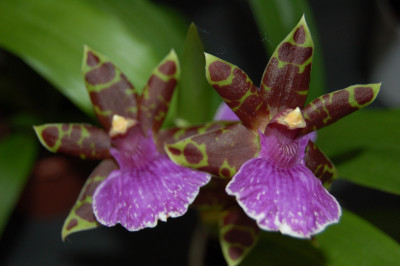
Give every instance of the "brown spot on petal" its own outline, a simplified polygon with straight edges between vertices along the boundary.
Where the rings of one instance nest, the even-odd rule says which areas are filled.
[[[228,168],[223,168],[221,171],[222,176],[225,177],[230,177],[230,172]]]
[[[79,208],[75,210],[76,215],[83,219],[88,221],[89,222],[94,222],[96,221],[95,217],[93,213],[92,205],[89,203],[83,203]]]
[[[55,144],[59,136],[59,129],[56,127],[46,127],[42,132],[42,138],[49,147],[54,147]]]
[[[95,85],[107,83],[113,80],[115,76],[115,68],[112,63],[108,62],[107,62],[103,64],[98,68],[94,69],[85,74],[85,78],[88,83],[92,85]]]
[[[62,131],[67,132],[69,130],[70,126],[69,124],[62,124],[62,128],[61,126]]]
[[[305,61],[311,57],[313,49],[310,47],[302,47],[290,44],[291,43],[285,42],[280,47],[278,51],[278,58],[283,61],[285,62],[292,63],[300,65],[304,63]]]
[[[231,72],[231,66],[223,62],[219,61],[215,61],[209,65],[209,71],[211,79],[211,80],[216,82],[225,80],[230,76]]]
[[[236,244],[240,244],[244,246],[248,247],[252,245],[254,241],[254,239],[250,232],[236,229],[230,229],[224,236],[224,238],[227,242]]]
[[[363,105],[370,102],[373,99],[374,95],[373,89],[369,87],[356,87],[354,90],[354,97],[357,102],[359,105]]]
[[[192,164],[198,164],[203,159],[203,155],[201,152],[194,144],[190,143],[184,148],[184,149],[183,153],[187,161]]]
[[[229,85],[220,86],[218,85],[214,85],[214,87],[221,96],[226,99],[231,101],[234,100],[238,100],[242,98],[250,88],[253,91],[258,89],[251,87],[255,87],[255,86],[251,81],[247,80],[247,75],[241,70],[237,68],[235,68],[233,72],[234,77],[231,84]]]
[[[178,149],[172,147],[168,147],[168,150],[174,155],[179,156],[181,153],[182,152]]]
[[[176,65],[174,61],[168,60],[170,61],[167,61],[159,67],[159,71],[165,75],[171,75],[175,74],[176,70]]]
[[[295,32],[293,38],[295,42],[299,44],[303,44],[305,41],[306,37],[305,32],[303,26],[300,26]]]
[[[93,196],[94,193],[97,187],[101,182],[99,181],[94,181],[90,183],[86,188],[83,194],[82,193],[82,197],[79,198],[79,200],[84,200],[86,197],[91,196],[89,197]]]
[[[307,65],[302,73],[299,73],[300,70],[298,66],[289,64],[281,68],[277,67],[279,62],[276,58],[272,58],[268,65],[262,80],[263,85],[271,88],[265,94],[269,107],[278,107],[277,112],[284,110],[282,109],[290,108],[303,107],[308,93],[299,93],[302,92],[307,92],[310,79],[311,67],[311,63]]]
[[[229,256],[232,260],[236,260],[240,258],[242,255],[244,251],[244,249],[240,247],[231,246],[230,248],[229,246],[229,252],[228,250]]]
[[[67,230],[70,230],[78,225],[78,221],[74,218],[75,219],[70,220],[67,226],[66,227]]]
[[[100,60],[98,56],[94,55],[90,50],[87,54],[87,65],[90,65],[88,66],[93,67],[99,64]]]

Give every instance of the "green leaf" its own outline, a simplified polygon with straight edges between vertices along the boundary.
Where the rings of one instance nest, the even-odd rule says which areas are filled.
[[[302,265],[306,266],[321,265],[325,265],[324,260],[324,254],[319,250],[314,247],[310,241],[293,238],[276,233],[267,232],[263,231],[260,235],[257,245],[253,249],[244,260],[240,266],[267,265]]]
[[[352,213],[344,210],[343,215],[339,224],[330,227],[324,232],[316,237],[316,243],[323,252],[328,265],[398,265],[400,258],[400,245],[395,241],[375,227]]]
[[[275,48],[285,37],[297,23],[300,18],[304,14],[311,32],[315,48],[313,58],[313,66],[311,75],[310,88],[307,100],[307,102],[323,94],[325,85],[324,69],[320,46],[318,40],[317,29],[315,25],[311,10],[306,0],[250,0],[249,2],[261,35],[267,39],[264,43],[267,51],[272,54]]]
[[[327,228],[325,231],[319,234],[311,241],[292,238],[276,233],[263,232],[261,235],[257,245],[244,261],[241,265],[263,265],[267,263],[269,265],[358,265],[397,265],[400,260],[400,248],[399,244],[378,229],[367,222],[348,211],[344,210],[340,222]]]
[[[7,222],[8,218],[16,203],[28,177],[36,156],[37,150],[37,142],[32,136],[18,135],[14,135],[0,141],[0,221],[0,236]]]
[[[318,136],[318,146],[330,157],[337,167],[340,178],[365,186],[400,195],[400,127],[396,126],[400,123],[400,110],[361,110],[337,122],[333,125],[319,131]]]
[[[87,113],[93,115],[92,107],[81,76],[80,69],[83,47],[86,44],[107,55],[120,67],[137,88],[143,88],[152,70],[167,52],[172,48],[180,50],[183,42],[183,35],[174,28],[175,24],[153,4],[143,0],[118,2],[115,8],[110,9],[106,1],[100,1],[62,0],[58,1],[44,0],[37,0],[33,2],[18,0],[2,0],[0,4],[0,9],[3,13],[0,17],[0,25],[8,25],[0,28],[0,46],[16,54],[47,79],[81,109]],[[131,21],[129,25],[125,25],[129,13]]]
[[[212,120],[216,109],[220,99],[218,95],[208,83],[205,76],[205,65],[204,48],[196,27],[192,22],[189,28],[186,38],[181,59],[182,72],[178,94],[178,109],[177,118],[192,124],[206,122]]]

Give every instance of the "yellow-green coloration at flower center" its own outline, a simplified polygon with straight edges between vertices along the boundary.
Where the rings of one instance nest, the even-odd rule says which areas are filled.
[[[291,129],[304,128],[306,127],[306,123],[302,115],[299,107],[295,107],[297,108],[291,111],[287,114],[282,117],[277,119],[280,124],[288,126],[290,130]]]
[[[109,133],[111,137],[113,137],[118,135],[122,135],[126,133],[129,128],[133,127],[137,123],[136,120],[130,119],[125,118],[125,117],[114,114],[113,117],[112,122],[112,126]]]

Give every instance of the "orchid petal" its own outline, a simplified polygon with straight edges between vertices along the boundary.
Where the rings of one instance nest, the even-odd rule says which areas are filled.
[[[178,166],[172,162],[164,155],[161,155],[140,168],[136,167],[132,169],[116,170],[111,173],[108,178],[101,183],[94,194],[93,201],[93,207],[96,218],[102,224],[108,226],[112,226],[119,223],[130,231],[136,231],[148,227],[152,227],[156,226],[158,220],[165,221],[169,217],[177,217],[183,215],[198,193],[200,187],[204,185],[210,180],[210,176],[206,174]]]
[[[95,218],[92,207],[92,197],[94,192],[97,187],[109,174],[113,170],[117,169],[118,167],[113,160],[103,160],[94,170],[90,175],[83,187],[78,198],[66,219],[63,226],[62,231],[62,239],[64,240],[69,235],[76,232],[92,229],[98,227],[100,225]]]
[[[328,193],[319,181],[308,168],[301,164],[294,167],[286,169],[277,167],[276,165],[261,158],[256,158],[250,160],[243,165],[237,174],[233,177],[226,190],[228,194],[235,196],[240,206],[243,208],[247,215],[256,220],[258,225],[263,229],[269,231],[280,231],[281,233],[300,238],[309,238],[313,235],[325,229],[327,225],[338,222],[341,214],[341,210],[339,205],[335,198]]]
[[[160,153],[164,153],[164,145],[165,143],[169,144],[174,143],[178,141],[195,135],[202,134],[208,132],[225,127],[230,123],[226,122],[216,121],[218,122],[212,122],[199,125],[192,126],[184,128],[180,127],[176,127],[172,128],[164,129],[159,132],[156,137],[156,141],[157,147]]]
[[[137,94],[134,88],[123,73],[106,57],[86,46],[85,45],[84,60],[83,58],[82,71],[84,76],[86,87],[88,91],[96,114],[100,122],[107,131],[111,128],[113,115],[116,114],[129,118],[136,119],[137,115]]]
[[[208,81],[220,95],[226,103],[243,123],[248,128],[254,132],[257,133],[258,128],[265,128],[267,121],[268,108],[261,95],[258,89],[246,74],[246,73],[234,65],[216,57],[206,53],[206,76]]]
[[[255,245],[258,239],[260,230],[254,220],[250,219],[239,206],[235,205],[220,213],[219,221],[220,229],[219,233],[222,250],[226,261],[229,265],[238,265],[242,261]]]
[[[217,120],[234,121],[238,121],[239,119],[235,113],[229,107],[224,101],[223,103],[221,103],[217,110],[214,120],[219,121]]]
[[[139,120],[145,133],[150,128],[157,133],[164,120],[168,110],[172,95],[177,84],[180,73],[178,58],[174,50],[172,50],[154,70],[141,95],[140,102],[140,116]]]
[[[259,141],[258,136],[247,129],[239,123],[233,123],[225,127],[209,132],[184,139],[176,143],[166,145],[166,151],[171,160],[183,166],[205,171],[214,175],[227,178],[235,174],[241,165],[248,160],[257,156],[259,149]]]
[[[303,107],[307,97],[311,71],[311,67],[313,52],[313,42],[307,25],[303,16],[297,25],[281,43],[276,49],[271,58],[264,72],[260,88],[268,105],[269,111],[269,119],[283,110],[289,108],[293,109],[297,107]]]
[[[376,84],[360,85],[354,85],[341,90],[330,93],[319,97],[308,104],[303,110],[303,115],[307,125],[306,128],[302,130],[301,134],[306,134],[331,124],[345,116],[355,111],[367,106],[375,100],[380,89],[381,83]]]
[[[111,146],[111,142],[109,136],[102,129],[86,124],[63,124],[47,124],[33,127],[42,145],[52,152],[59,152],[79,157],[83,159],[100,159],[109,158],[110,156],[109,150]]]
[[[306,148],[305,153],[304,161],[307,168],[311,170],[316,177],[321,180],[322,184],[326,187],[330,185],[332,181],[338,178],[338,174],[336,169],[334,165],[326,155],[311,141],[309,141]]]

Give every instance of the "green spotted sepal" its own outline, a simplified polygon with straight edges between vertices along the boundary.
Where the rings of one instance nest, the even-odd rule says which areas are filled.
[[[255,86],[246,73],[236,66],[212,55],[206,54],[206,76],[208,81],[220,95],[227,104],[235,113],[247,128],[256,133],[260,130],[264,131],[265,127],[275,114],[283,110],[289,108],[303,107],[307,97],[310,78],[312,57],[313,53],[313,44],[309,30],[303,16],[298,24],[275,50],[266,68],[259,89]]]
[[[92,229],[100,226],[95,217],[93,213],[92,204],[92,197],[94,192],[97,187],[109,174],[113,170],[117,169],[118,167],[114,161],[110,159],[102,161],[94,170],[89,177],[86,182],[82,189],[78,198],[66,219],[63,226],[62,231],[62,239],[64,240],[69,235],[76,232]]]
[[[186,127],[175,127],[166,129],[162,129],[157,136],[156,143],[160,152],[164,153],[165,144],[175,143],[183,139],[196,135],[201,134],[222,128],[233,123],[229,122],[219,121],[216,121],[207,123]]]
[[[141,122],[142,128],[145,132],[151,128],[154,132],[158,132],[166,116],[172,97],[174,90],[177,85],[180,74],[180,68],[178,58],[174,50],[172,50],[153,71],[140,97],[140,106],[139,121]]]
[[[311,141],[309,141],[306,147],[304,160],[307,168],[311,170],[317,178],[321,180],[322,184],[326,187],[329,187],[333,180],[338,179],[338,173],[336,168],[329,158]]]
[[[379,82],[375,84],[359,85],[355,85],[319,97],[309,103],[302,111],[306,124],[306,128],[303,129],[301,133],[305,134],[329,125],[343,117],[355,111],[365,107],[374,101],[378,94],[381,85]]]
[[[260,145],[258,134],[257,135],[250,131],[241,124],[237,123],[232,123],[225,127],[198,135],[186,138],[176,143],[166,144],[166,151],[170,159],[179,165],[207,172],[217,176],[228,178],[233,176],[243,163],[252,158],[256,157],[259,153]]]
[[[86,124],[63,124],[61,123],[57,124],[46,124],[33,127],[42,145],[52,152],[59,152],[79,157],[83,159],[101,159],[111,157],[109,151],[111,144],[109,136],[102,129]]]
[[[260,92],[250,79],[245,72],[236,66],[228,62],[206,53],[206,76],[208,81],[227,104],[235,113],[247,128],[257,132],[260,125],[265,125],[266,123],[268,107],[264,101]]]
[[[308,93],[310,78],[312,61],[314,46],[309,29],[303,16],[299,22],[283,41],[280,43],[274,52],[264,72],[262,79],[260,88],[263,93],[265,100],[268,104],[270,120],[276,114],[287,108],[294,109],[298,107],[302,108],[305,104]]]
[[[256,245],[259,235],[260,230],[256,222],[248,217],[238,205],[235,205],[220,212],[219,221],[219,234],[221,246],[225,259],[229,266],[238,265],[252,249]]]
[[[85,46],[82,67],[82,72],[87,90],[89,94],[95,112],[100,122],[107,131],[111,128],[113,115],[117,114],[126,118],[137,119],[138,105],[138,95],[132,84],[128,81],[126,76],[122,73],[120,69],[113,64],[109,58],[93,50],[87,46]]]

